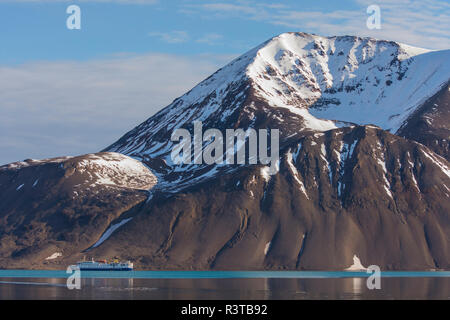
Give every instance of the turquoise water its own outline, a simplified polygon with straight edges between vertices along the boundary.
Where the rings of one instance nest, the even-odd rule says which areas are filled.
[[[356,278],[369,277],[371,274],[361,271],[270,271],[81,271],[81,277],[86,278],[104,278],[139,279],[274,279],[279,278],[302,279],[335,278]],[[66,278],[70,275],[64,270],[0,270],[0,278]],[[411,278],[436,277],[450,277],[450,271],[381,271],[381,277],[407,277]]]

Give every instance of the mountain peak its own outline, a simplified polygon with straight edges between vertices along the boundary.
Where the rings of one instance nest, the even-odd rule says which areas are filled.
[[[406,119],[409,114],[423,101],[424,96],[429,97],[439,90],[442,85],[446,83],[450,69],[450,51],[433,52],[425,49],[413,47],[396,42],[351,36],[341,36],[325,37],[303,33],[284,33],[266,42],[256,49],[255,57],[246,70],[248,75],[254,82],[260,96],[267,100],[273,107],[284,107],[293,112],[298,112],[298,108],[305,108],[318,118],[351,122],[359,124],[375,124],[385,129],[396,131]],[[422,82],[412,78],[417,74],[422,74]],[[398,91],[402,91],[401,100],[396,100]]]
[[[173,172],[170,155],[173,145],[170,136],[176,128],[185,128],[192,132],[194,121],[202,121],[204,129],[215,128],[223,131],[228,128],[254,129],[279,128],[282,142],[287,139],[297,138],[308,132],[326,131],[351,124],[365,125],[369,123],[394,133],[420,105],[447,83],[450,72],[450,51],[429,51],[389,41],[353,36],[340,36],[326,37],[305,33],[283,33],[268,40],[235,59],[124,136],[104,150],[123,153],[151,163],[147,163],[157,171],[163,168],[161,172]]]

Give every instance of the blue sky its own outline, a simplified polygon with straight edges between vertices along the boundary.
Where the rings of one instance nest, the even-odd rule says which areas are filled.
[[[0,0],[0,160],[0,164],[30,158],[43,158],[68,154],[73,155],[97,151],[113,142],[124,133],[150,116],[230,60],[275,35],[288,31],[301,31],[327,35],[351,34],[399,41],[412,45],[435,49],[450,49],[450,5],[449,1],[417,0],[287,1],[204,1],[182,0],[178,1],[146,0]],[[381,6],[381,30],[369,30],[366,26],[366,8],[372,3]],[[66,25],[66,9],[72,3],[81,7],[81,30],[67,30]]]
[[[102,57],[123,52],[141,53],[152,52],[191,55],[202,53],[238,54],[277,34],[288,31],[304,31],[327,35],[350,34],[371,35],[405,42],[414,45],[438,49],[447,48],[449,44],[448,22],[443,24],[436,17],[448,20],[450,8],[448,1],[364,1],[326,1],[322,0],[306,1],[201,1],[123,0],[72,1],[60,0],[0,0],[0,37],[1,41],[0,64],[21,63],[32,60],[76,59],[83,60]],[[380,30],[369,31],[365,26],[367,5],[377,3],[382,10],[385,26]],[[69,4],[78,4],[82,11],[82,30],[69,32],[64,22],[68,16],[65,11]]]
[[[102,57],[123,52],[141,53],[154,52],[189,55],[202,53],[235,54],[241,53],[277,34],[298,29],[308,29],[315,32],[314,28],[298,28],[272,23],[264,17],[275,10],[294,10],[322,11],[331,12],[339,9],[335,2],[325,1],[286,1],[279,3],[260,1],[251,2],[165,1],[40,1],[0,1],[0,37],[2,41],[0,60],[2,64],[21,63],[32,60],[77,59],[82,60]],[[69,4],[76,4],[80,6],[82,14],[82,29],[78,31],[68,31],[65,22],[68,16],[65,11]],[[361,10],[360,23],[364,27],[366,17],[364,7],[350,1],[345,7],[349,10]]]

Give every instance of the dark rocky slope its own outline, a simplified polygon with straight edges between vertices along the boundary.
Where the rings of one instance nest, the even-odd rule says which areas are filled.
[[[157,195],[137,213],[133,220],[115,233],[111,239],[92,251],[92,255],[105,257],[117,255],[133,258],[139,266],[154,269],[316,269],[341,270],[351,265],[353,255],[357,255],[365,266],[376,264],[385,269],[450,269],[450,192],[449,163],[424,146],[393,135],[374,127],[365,126],[332,130],[323,134],[309,135],[285,149],[278,174],[266,180],[258,167],[240,169],[231,175],[217,177],[172,196]]]
[[[397,134],[406,138],[417,141],[425,145],[448,160],[450,160],[450,84],[448,83],[442,87],[442,89],[430,98],[413,113],[408,119],[404,126],[400,128]]]
[[[156,179],[150,171],[136,161],[120,154],[108,153],[100,153],[71,158],[67,157],[39,161],[29,160],[0,167],[0,267],[5,268],[41,267],[46,264],[58,262],[65,258],[75,259],[81,256],[83,251],[95,244],[110,224],[127,217],[127,211],[135,207],[147,199],[149,189],[156,183]],[[56,253],[61,254],[62,258],[47,259]]]

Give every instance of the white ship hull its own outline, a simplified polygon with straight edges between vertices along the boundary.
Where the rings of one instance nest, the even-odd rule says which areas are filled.
[[[105,263],[92,261],[89,261],[85,262],[80,262],[75,265],[81,270],[79,271],[132,271],[133,269],[133,263],[129,262],[111,263]]]

